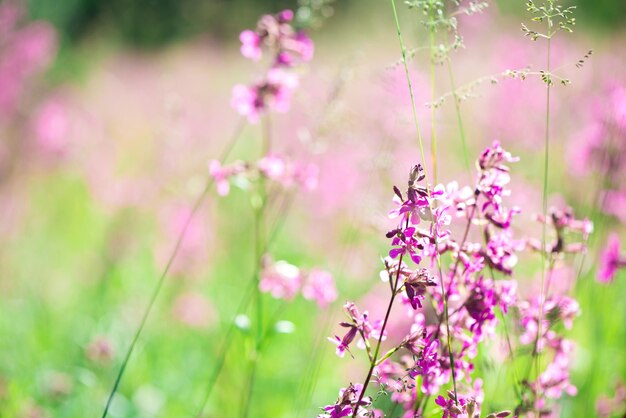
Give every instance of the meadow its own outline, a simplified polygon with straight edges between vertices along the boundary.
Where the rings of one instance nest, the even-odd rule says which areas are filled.
[[[43,2],[0,2],[0,413],[0,417],[390,417],[624,417],[626,413],[626,124],[626,27],[617,14],[599,24],[586,2],[540,0],[509,2],[437,0],[304,1],[235,3],[210,12],[210,25],[148,47],[128,41],[115,30],[129,23],[112,19],[78,35],[44,14]]]

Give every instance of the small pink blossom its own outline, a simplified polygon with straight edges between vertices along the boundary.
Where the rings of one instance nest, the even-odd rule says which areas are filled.
[[[597,274],[597,280],[602,283],[611,283],[614,279],[619,268],[626,267],[626,260],[621,256],[620,241],[619,236],[615,233],[611,233],[608,238],[607,243],[600,256],[599,262],[599,266]]]
[[[112,344],[110,340],[103,336],[99,336],[95,338],[86,346],[85,351],[87,358],[92,361],[96,363],[106,363],[112,360],[114,356],[114,349]]]
[[[62,152],[65,148],[67,143],[70,123],[67,109],[61,101],[53,98],[43,103],[38,109],[33,123],[33,127],[38,144],[46,151],[56,153]]]
[[[298,292],[301,286],[302,278],[300,270],[295,266],[285,261],[279,261],[272,263],[267,259],[265,259],[259,287],[262,292],[269,293],[275,298],[280,299],[291,300]]]
[[[334,282],[332,275],[328,272],[320,270],[314,269],[307,276],[304,284],[302,288],[303,297],[308,300],[314,300],[321,308],[325,307],[336,299],[338,294]]]
[[[298,79],[296,74],[284,70],[280,68],[271,68],[264,79],[251,86],[238,85],[234,86],[232,95],[231,104],[235,110],[243,116],[247,117],[251,123],[258,123],[260,116],[265,112],[271,110],[284,113],[289,110],[292,93],[298,84]]]
[[[228,194],[230,190],[230,186],[229,179],[234,176],[244,172],[246,168],[244,164],[240,162],[237,162],[229,166],[223,166],[218,160],[211,160],[208,165],[209,173],[215,180],[217,191],[220,196],[224,196]]]
[[[211,324],[215,321],[215,312],[213,307],[205,297],[197,293],[184,293],[177,297],[174,303],[173,310],[174,317],[179,321],[188,326],[196,328],[200,328],[205,327]]]
[[[240,50],[242,55],[247,58],[257,61],[261,59],[262,55],[261,42],[261,38],[258,34],[251,30],[246,30],[241,33],[239,38],[242,43]]]

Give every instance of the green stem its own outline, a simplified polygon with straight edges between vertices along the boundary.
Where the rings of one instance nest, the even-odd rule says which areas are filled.
[[[254,290],[256,311],[255,315],[256,329],[256,334],[254,346],[250,356],[250,371],[247,383],[247,389],[244,395],[242,417],[244,418],[248,417],[253,395],[254,383],[256,379],[258,363],[261,354],[262,342],[264,337],[263,318],[263,298],[259,286],[260,284],[264,250],[266,246],[265,223],[265,210],[269,198],[265,179],[262,174],[259,179],[259,202],[256,202],[254,227],[255,233],[255,261],[257,265],[257,271]],[[261,149],[261,158],[269,154],[271,147],[271,127],[269,113],[262,119],[263,127],[263,139]]]
[[[539,341],[542,335],[544,295],[544,287],[546,263],[547,242],[548,188],[549,166],[549,148],[550,126],[550,95],[551,89],[550,60],[551,56],[550,52],[551,42],[551,21],[548,19],[547,59],[547,72],[549,77],[547,85],[546,96],[545,140],[544,147],[544,165],[543,194],[542,201],[544,221],[542,231],[542,245],[541,268],[540,299],[540,308],[537,335],[533,352],[536,352],[535,363],[537,378],[540,374],[541,354],[537,349]],[[540,395],[537,392],[536,396]]]
[[[391,310],[397,294],[398,285],[400,281],[400,273],[402,270],[401,265],[402,267],[403,254],[401,254],[398,263],[398,271],[397,269],[396,277],[390,299],[382,325],[380,332],[380,336],[378,340],[374,354],[370,362],[370,367],[367,376],[364,381],[362,389],[357,402],[354,405],[352,418],[355,418],[358,412],[362,400],[369,384],[373,371],[376,366],[377,359],[386,327],[390,316]]]

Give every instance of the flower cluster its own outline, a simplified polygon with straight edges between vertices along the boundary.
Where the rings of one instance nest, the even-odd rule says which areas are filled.
[[[255,30],[245,30],[240,35],[242,55],[254,61],[260,60],[265,52],[271,55],[272,62],[269,69],[264,76],[251,85],[236,85],[233,90],[233,94],[231,104],[241,115],[247,117],[250,122],[257,123],[261,114],[268,110],[283,112],[288,110],[292,94],[298,84],[298,75],[291,70],[295,65],[308,62],[312,59],[314,49],[313,42],[304,31],[296,30],[293,25],[294,12],[290,10],[285,10],[275,15],[264,15],[260,19]]]
[[[476,183],[473,187],[461,187],[456,183],[433,187],[421,183],[427,178],[420,164],[411,169],[406,194],[394,187],[394,201],[397,207],[388,215],[399,222],[387,235],[392,244],[381,277],[388,282],[391,292],[388,313],[396,297],[400,298],[412,322],[404,337],[384,354],[379,355],[379,349],[387,334],[387,320],[372,322],[366,311],[362,315],[353,303],[346,304],[349,320],[339,324],[347,332],[329,339],[337,345],[337,353],[341,358],[360,335],[359,345],[366,349],[371,367],[363,389],[373,382],[389,393],[392,401],[403,408],[406,416],[421,416],[432,396],[445,417],[478,417],[483,399],[482,380],[474,377],[475,359],[483,342],[497,338],[498,318],[514,310],[520,316],[520,344],[536,344],[535,352],[551,353],[550,362],[534,382],[528,382],[525,397],[533,406],[549,409],[548,401],[576,391],[569,381],[569,357],[574,345],[559,333],[558,323],[569,329],[579,312],[578,302],[564,295],[554,295],[544,300],[537,298],[527,301],[518,296],[518,282],[512,278],[521,251],[527,248],[541,251],[542,246],[532,239],[516,239],[512,226],[520,208],[505,205],[510,181],[509,164],[519,160],[495,142],[478,157]],[[549,219],[539,219],[554,228],[556,240],[545,248],[552,257],[585,250],[584,242],[593,229],[589,220],[576,220],[570,209],[551,211]],[[464,225],[460,237],[450,229],[452,222]],[[582,243],[569,243],[572,233],[582,234]],[[455,389],[446,396],[436,396],[452,384]],[[492,417],[510,416],[509,410],[488,415]],[[448,254],[452,262],[446,267],[443,263],[443,254]],[[440,273],[437,278],[430,270],[436,265]],[[429,258],[431,267],[419,266]],[[470,234],[472,227],[478,229],[479,234]],[[507,332],[506,337],[512,350],[512,343]],[[418,267],[408,266],[409,260]]]
[[[366,349],[371,357],[370,339],[379,340],[384,340],[385,338],[382,328],[383,321],[370,321],[369,314],[366,310],[361,314],[356,305],[352,302],[346,302],[344,308],[350,321],[344,321],[339,324],[342,327],[347,328],[345,335],[341,338],[335,335],[334,338],[329,338],[329,340],[337,345],[336,353],[339,357],[343,357],[346,351],[350,353],[349,346],[354,340],[358,333],[361,337],[356,345],[362,349]]]
[[[216,184],[219,195],[224,196],[228,194],[230,190],[230,179],[238,177],[245,176],[252,178],[261,176],[279,184],[284,188],[288,189],[294,187],[299,187],[307,191],[313,190],[317,187],[318,179],[318,168],[314,164],[291,161],[285,157],[275,153],[271,153],[260,159],[254,164],[247,163],[242,161],[237,161],[225,166],[216,160],[209,161],[209,173],[213,178]]]
[[[337,299],[337,293],[331,273],[322,270],[314,269],[308,272],[303,272],[297,267],[285,261],[280,261],[274,262],[267,256],[265,256],[262,263],[262,270],[259,285],[259,291],[270,294],[277,299],[292,300],[300,291],[306,300],[314,301],[322,308]]]
[[[366,407],[372,404],[372,400],[368,397],[360,397],[364,387],[359,384],[354,385],[350,384],[347,388],[342,388],[339,392],[338,400],[334,403],[323,408],[324,412],[317,417],[320,418],[338,418],[354,416],[363,417],[369,416],[369,413]]]

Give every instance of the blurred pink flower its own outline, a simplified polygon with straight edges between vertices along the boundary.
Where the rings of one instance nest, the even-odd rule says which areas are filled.
[[[316,301],[321,308],[325,307],[336,299],[338,295],[332,275],[329,272],[315,269],[313,269],[307,276],[304,284],[302,288],[303,297],[308,300]]]
[[[613,281],[618,270],[620,268],[626,267],[626,259],[622,258],[620,252],[620,239],[616,232],[609,235],[606,246],[601,253],[599,261],[599,265],[597,275],[597,281],[604,283],[609,283]]]
[[[311,191],[317,187],[318,175],[318,170],[317,166],[313,164],[290,161],[281,155],[273,153],[266,156],[257,162],[257,167],[261,174],[273,181],[280,183],[283,187],[288,188],[294,185],[300,186],[307,191]]]
[[[302,281],[302,277],[299,268],[285,261],[278,261],[274,263],[265,257],[259,288],[262,292],[269,293],[275,298],[280,299],[291,300],[299,292]]]
[[[298,79],[296,74],[291,73],[279,68],[271,68],[264,79],[251,86],[239,85],[234,86],[232,95],[231,104],[235,110],[243,116],[247,117],[251,123],[258,123],[261,114],[266,111],[271,110],[284,113],[288,111],[293,91],[298,86]]]
[[[591,119],[575,139],[575,143],[570,149],[570,169],[575,174],[582,175],[600,170],[602,174],[608,175],[614,172],[626,164],[626,87],[618,83],[609,83],[601,96],[593,98],[589,106],[589,113]]]
[[[603,204],[602,210],[606,213],[614,216],[624,223],[626,223],[626,190],[606,190],[601,200]]]
[[[196,328],[200,328],[209,326],[215,322],[216,311],[206,298],[200,294],[196,293],[185,293],[178,296],[175,301],[173,307],[173,313],[175,318],[182,323],[188,326]]]
[[[63,152],[67,144],[70,122],[66,108],[62,101],[54,97],[49,99],[39,106],[36,112],[33,124],[33,129],[35,133],[38,145],[45,151],[53,153],[58,153]]]
[[[224,196],[228,194],[230,190],[229,177],[229,171],[223,168],[220,162],[216,160],[211,160],[209,163],[209,174],[214,178],[216,185],[217,192],[220,196]]]
[[[18,23],[24,14],[21,6],[15,2],[8,1],[0,5],[0,41],[2,45],[0,52],[0,117],[5,118],[12,116],[16,109],[23,94],[28,80],[36,74],[47,67],[56,52],[57,43],[55,30],[50,24],[43,22],[32,22],[19,27]]]
[[[85,351],[87,358],[93,362],[98,363],[106,363],[112,360],[114,356],[114,349],[112,344],[110,340],[103,336],[99,336],[95,338],[86,346]]]
[[[240,51],[243,56],[252,60],[257,61],[261,59],[263,54],[263,46],[269,49],[274,55],[274,67],[284,66],[289,67],[299,62],[307,62],[311,60],[313,56],[314,47],[312,41],[304,31],[296,31],[291,23],[293,19],[294,15],[293,11],[288,9],[282,11],[275,15],[262,15],[257,24],[255,30],[246,30],[241,33],[239,38],[242,44]]]
[[[244,30],[240,35],[239,39],[242,43],[240,50],[242,55],[247,58],[257,61],[261,59],[262,55],[261,44],[261,37],[252,30]]]
[[[257,162],[257,167],[262,174],[271,180],[279,182],[283,182],[287,180],[287,164],[284,158],[276,154],[269,154],[264,157]]]
[[[172,274],[185,275],[184,277],[194,277],[193,273],[199,268],[205,268],[210,253],[209,248],[211,241],[211,231],[209,227],[207,217],[200,213],[190,218],[192,207],[185,205],[170,204],[164,207],[159,214],[159,221],[164,238],[156,250],[156,255],[159,265],[164,265],[169,257],[174,246],[184,229],[184,236],[181,241],[178,254],[172,264],[171,268]]]

